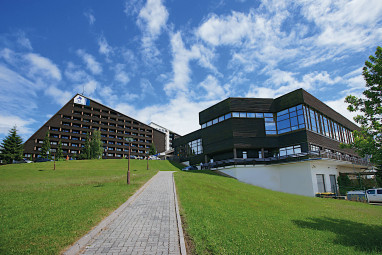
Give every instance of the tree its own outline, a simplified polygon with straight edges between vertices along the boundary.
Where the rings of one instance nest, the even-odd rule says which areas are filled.
[[[51,149],[50,144],[49,131],[47,131],[46,134],[45,139],[44,137],[43,143],[41,149],[40,155],[42,158],[46,158],[51,159],[51,157],[50,153]]]
[[[17,129],[15,125],[9,132],[9,135],[4,138],[0,146],[0,159],[5,161],[5,162],[9,164],[13,162],[13,160],[21,160],[23,155],[23,142],[21,137],[17,134]]]
[[[371,61],[366,61],[363,70],[363,76],[366,83],[366,89],[363,93],[363,98],[350,95],[346,97],[345,102],[349,104],[348,109],[351,112],[361,111],[360,114],[353,118],[361,126],[359,131],[353,131],[354,142],[346,146],[354,149],[362,156],[371,155],[371,162],[378,166],[378,175],[382,177],[382,48],[378,46],[374,56],[370,55],[369,60]]]
[[[157,154],[157,151],[155,146],[153,142],[150,146],[149,152],[148,153],[149,155],[153,155]]]
[[[61,138],[58,143],[58,145],[56,155],[56,160],[59,160],[63,158],[63,154],[62,145]]]
[[[98,159],[102,157],[103,149],[103,145],[101,139],[101,132],[98,130],[94,130],[92,133],[91,139],[90,142],[90,158],[94,159]]]
[[[91,157],[91,147],[90,138],[89,134],[87,134],[85,142],[84,147],[82,147],[80,157],[80,159],[90,159]]]

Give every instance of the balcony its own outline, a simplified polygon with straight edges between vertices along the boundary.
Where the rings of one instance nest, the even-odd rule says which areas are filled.
[[[249,158],[245,159],[241,158],[236,158],[232,159],[222,160],[210,163],[207,163],[207,167],[211,169],[219,168],[228,166],[245,165],[270,164],[284,163],[291,162],[295,162],[312,159],[318,160],[319,159],[325,159],[334,160],[342,162],[346,164],[355,165],[363,167],[371,167],[372,165],[368,159],[336,153],[325,151],[311,151],[307,152],[301,152],[301,153],[282,156],[263,158]]]

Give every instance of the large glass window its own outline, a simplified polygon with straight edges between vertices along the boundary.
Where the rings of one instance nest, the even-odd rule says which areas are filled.
[[[202,140],[203,139],[198,139],[187,143],[187,144],[180,146],[180,150],[179,153],[180,153],[182,157],[188,157],[198,155],[203,153]]]
[[[277,128],[278,134],[280,134],[284,133],[303,128],[305,128],[305,124],[302,105],[297,105],[299,106],[292,107],[288,109],[281,111],[277,113]]]
[[[312,109],[305,106],[303,107],[306,109],[305,113],[305,117],[307,128],[308,129],[341,142],[346,143],[351,143],[351,131],[343,126],[337,123],[326,117],[322,114]]]

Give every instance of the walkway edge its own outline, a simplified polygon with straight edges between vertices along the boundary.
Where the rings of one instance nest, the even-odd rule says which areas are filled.
[[[175,203],[175,207],[177,219],[178,230],[180,247],[181,255],[187,255],[185,243],[182,226],[181,219],[179,211],[179,207],[178,203],[176,187],[175,183],[174,172],[172,175],[174,189]]]
[[[101,232],[119,216],[125,208],[129,206],[144,190],[158,174],[159,170],[157,174],[156,174],[149,180],[124,203],[122,205],[103,220],[95,227],[82,237],[73,245],[61,254],[68,255],[74,255],[79,254],[92,239]]]

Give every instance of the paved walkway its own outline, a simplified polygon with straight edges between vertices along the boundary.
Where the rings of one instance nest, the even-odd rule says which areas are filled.
[[[89,255],[96,254],[180,254],[185,254],[184,241],[177,204],[175,187],[173,177],[173,172],[168,171],[164,171],[158,173],[124,204],[98,226],[81,239],[64,254],[85,254]]]

